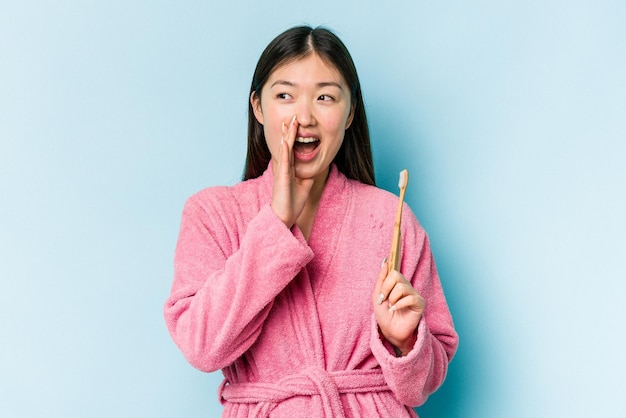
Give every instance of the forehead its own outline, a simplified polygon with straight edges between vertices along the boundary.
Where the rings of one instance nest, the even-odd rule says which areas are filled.
[[[294,84],[306,84],[311,83],[316,84],[328,82],[334,82],[338,84],[345,85],[345,81],[335,66],[323,59],[317,53],[313,53],[305,57],[292,60],[278,66],[273,70],[268,79],[268,83],[270,84],[278,80],[290,82]]]

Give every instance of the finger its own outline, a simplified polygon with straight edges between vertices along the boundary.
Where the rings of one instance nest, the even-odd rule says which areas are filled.
[[[396,304],[400,299],[411,294],[411,289],[407,288],[405,284],[401,282],[397,282],[394,286],[389,292],[387,299],[389,303],[389,306]]]
[[[293,163],[293,154],[292,150],[297,130],[294,127],[296,120],[295,114],[288,123],[282,122],[281,131],[281,139],[278,159],[279,163],[278,172],[287,180],[292,173]]]
[[[297,130],[297,118],[295,114],[289,123],[286,136],[285,135],[284,141],[287,143],[289,158],[290,165],[293,165],[294,160],[293,155],[293,147],[295,142]]]
[[[289,159],[288,146],[286,142],[287,132],[286,124],[283,121],[281,131],[282,134],[279,152],[279,156],[280,168],[285,170],[289,163]]]
[[[389,311],[392,312],[397,311],[403,309],[410,309],[420,314],[423,314],[425,307],[425,302],[423,298],[419,294],[415,293],[411,293],[402,297],[393,304],[390,304]]]
[[[402,282],[403,276],[397,270],[391,270],[386,276],[381,285],[380,290],[379,299],[381,302],[387,299],[390,293],[397,283]]]
[[[285,122],[282,122],[281,131],[281,148],[285,140],[286,134],[286,126]]]
[[[374,289],[373,294],[373,302],[379,305],[384,301],[385,295],[381,293],[381,289],[383,282],[387,276],[388,268],[388,262],[386,257],[382,263],[379,273],[376,280]]]

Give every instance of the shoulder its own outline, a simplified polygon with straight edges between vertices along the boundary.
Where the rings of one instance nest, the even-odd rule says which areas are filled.
[[[397,207],[399,196],[386,190],[380,188],[376,186],[369,185],[353,180],[348,180],[351,185],[355,198],[359,201],[359,205],[373,211],[379,212],[386,212],[391,210],[391,214],[394,218]],[[412,210],[405,200],[403,207],[403,213],[406,212],[417,221]]]
[[[264,201],[264,195],[261,178],[243,181],[232,186],[213,186],[202,189],[189,197],[186,202],[184,212],[189,215],[204,216],[209,215],[213,217],[218,216],[223,219],[233,216],[238,217],[242,216],[244,212],[258,210]]]
[[[233,192],[234,186],[212,186],[203,189],[195,193],[188,198],[185,204],[185,209],[188,210],[209,212],[222,206],[227,206],[235,200]]]
[[[356,212],[355,216],[361,219],[368,219],[388,230],[393,228],[397,211],[399,196],[388,191],[375,186],[364,184],[354,180],[348,180],[350,184],[354,198],[354,204]],[[411,208],[405,201],[403,205],[402,214],[402,224],[403,234],[408,238],[409,236],[418,241],[422,241],[426,236],[426,232]]]
[[[380,207],[387,207],[391,205],[396,205],[399,197],[388,191],[375,186],[365,184],[355,180],[348,180],[355,194],[358,199],[367,199],[368,203]]]

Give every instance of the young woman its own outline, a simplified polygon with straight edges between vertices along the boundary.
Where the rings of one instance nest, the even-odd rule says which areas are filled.
[[[422,404],[443,382],[458,341],[425,233],[406,204],[402,221],[402,257],[399,271],[388,271],[385,257],[389,252],[398,198],[375,187],[368,128],[357,71],[344,44],[331,32],[323,28],[295,27],[276,37],[263,52],[256,67],[250,90],[248,148],[244,181],[232,187],[210,187],[191,197],[185,205],[175,257],[175,276],[170,296],[165,305],[165,318],[172,337],[193,367],[210,373],[221,368],[225,378],[218,392],[227,417],[416,417],[412,407]]]

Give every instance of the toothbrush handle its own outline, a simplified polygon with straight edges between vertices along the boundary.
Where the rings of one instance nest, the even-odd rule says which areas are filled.
[[[394,228],[394,233],[390,253],[388,265],[388,271],[397,270],[399,271],[400,263],[401,241],[401,225],[402,211],[406,186],[400,189],[400,193]]]
[[[400,258],[401,244],[400,246],[401,238],[401,232],[398,228],[397,232],[394,232],[394,238],[391,249],[389,258],[388,267],[388,271],[390,272],[393,270],[399,270]],[[397,238],[396,236],[397,233]]]

